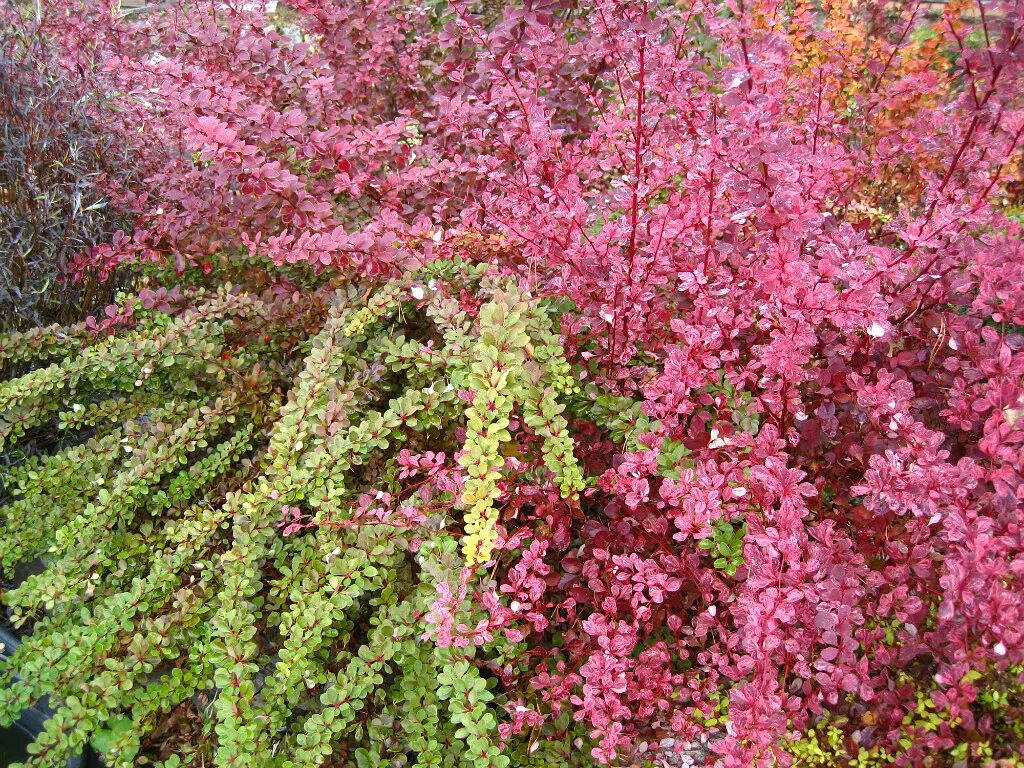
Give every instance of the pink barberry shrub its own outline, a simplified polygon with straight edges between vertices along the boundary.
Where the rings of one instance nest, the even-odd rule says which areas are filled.
[[[1020,755],[1024,640],[1024,334],[1024,247],[1020,224],[1021,142],[1024,135],[1024,4],[1019,0],[922,2],[753,0],[449,2],[300,0],[275,5],[203,3],[124,17],[105,6],[61,0],[68,67],[80,56],[99,57],[122,120],[110,126],[143,158],[138,180],[115,191],[136,227],[82,256],[80,267],[169,260],[181,271],[251,256],[373,282],[453,253],[495,265],[532,294],[561,303],[563,344],[582,388],[567,413],[575,452],[591,480],[579,501],[563,499],[542,467],[520,468],[510,450],[497,490],[498,537],[488,568],[465,571],[463,590],[439,594],[431,611],[432,637],[453,648],[500,635],[526,648],[521,658],[490,670],[511,699],[501,738],[552,741],[579,737],[582,751],[602,764],[663,761],[700,742],[727,766],[790,764],[807,734],[829,728],[842,752],[915,765],[934,755]],[[402,457],[402,472],[465,481],[456,446],[438,445],[434,453]],[[470,598],[485,618],[461,634],[452,612]],[[526,429],[516,432],[522,454],[536,454]]]

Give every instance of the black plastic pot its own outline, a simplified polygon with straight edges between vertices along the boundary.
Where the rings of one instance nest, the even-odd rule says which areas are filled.
[[[10,728],[0,728],[0,768],[5,768],[11,764],[23,761],[27,756],[26,748],[42,729],[45,722],[53,712],[42,703],[23,711],[18,721]],[[19,644],[18,637],[4,627],[0,625],[0,644],[4,645],[0,653],[0,657],[6,658]],[[100,763],[88,749],[83,755],[70,759],[67,764],[67,768],[99,768]]]

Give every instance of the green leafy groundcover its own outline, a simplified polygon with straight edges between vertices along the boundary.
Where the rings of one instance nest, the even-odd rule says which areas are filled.
[[[125,296],[100,334],[94,325],[41,329],[0,339],[0,362],[10,374],[0,385],[0,442],[12,461],[4,470],[0,561],[5,572],[40,559],[44,567],[4,596],[16,622],[32,624],[32,632],[5,666],[0,681],[0,721],[11,723],[25,707],[46,696],[57,711],[31,749],[30,766],[58,766],[90,742],[110,767],[154,762],[167,768],[188,764],[316,766],[330,759],[349,765],[492,766],[590,763],[567,743],[509,745],[499,754],[496,711],[503,699],[494,670],[512,671],[523,649],[501,638],[466,644],[435,642],[429,612],[438,595],[457,592],[461,569],[486,560],[495,541],[497,483],[512,430],[530,430],[537,456],[522,456],[523,471],[546,475],[568,496],[585,487],[561,411],[577,390],[554,331],[558,308],[529,298],[484,267],[446,260],[371,290],[352,285],[322,289],[297,303],[230,287],[189,294],[177,302]],[[400,448],[456,451],[469,480],[431,498],[399,469]],[[455,615],[470,627],[480,618],[464,598]],[[58,444],[46,453],[33,448],[56,430]],[[509,424],[513,403],[526,423]],[[464,310],[466,291],[475,297],[477,310]]]

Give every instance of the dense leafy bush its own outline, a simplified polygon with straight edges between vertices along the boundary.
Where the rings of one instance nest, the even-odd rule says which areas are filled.
[[[78,264],[108,270],[126,262],[171,264],[186,286],[254,282],[244,293],[181,294],[168,314],[124,304],[101,325],[138,324],[96,344],[46,330],[8,342],[12,355],[70,353],[0,389],[7,433],[28,438],[43,424],[109,421],[105,438],[133,449],[104,471],[117,493],[51,490],[84,459],[118,452],[76,444],[13,469],[8,564],[42,551],[50,562],[6,598],[37,629],[10,670],[25,678],[4,696],[6,714],[47,692],[65,705],[43,741],[49,760],[88,738],[128,756],[147,727],[211,729],[194,757],[224,765],[281,761],[556,764],[672,762],[694,742],[706,742],[727,766],[838,762],[920,764],[1021,755],[1024,657],[1024,449],[1024,246],[1014,192],[1024,134],[1024,11],[1019,0],[949,1],[934,18],[918,3],[827,1],[429,3],[296,0],[274,11],[206,3],[123,20],[104,6],[64,1],[65,66],[98,56],[123,118],[118,135],[143,170],[115,199],[135,215],[135,230],[85,254]],[[177,703],[213,684],[212,720],[198,724]],[[44,527],[18,521],[38,506],[53,521]],[[168,568],[195,578],[153,583]],[[164,477],[182,457],[197,469]],[[282,271],[257,278],[260,259]],[[341,305],[327,290],[350,285]]]
[[[305,295],[301,304],[231,289],[173,297],[150,292],[125,300],[108,333],[96,337],[83,327],[57,340],[50,329],[9,337],[0,352],[7,361],[34,358],[47,364],[0,387],[3,439],[24,437],[46,420],[56,420],[68,447],[18,466],[6,476],[9,498],[0,560],[5,568],[41,555],[46,567],[5,596],[17,622],[45,610],[12,662],[20,678],[0,693],[0,709],[7,720],[45,693],[62,703],[34,748],[33,765],[60,765],[90,737],[111,765],[130,765],[170,710],[195,734],[168,764],[206,759],[199,734],[216,735],[218,763],[317,765],[335,751],[370,766],[414,750],[421,764],[509,765],[509,757],[497,752],[494,680],[480,669],[512,669],[520,648],[505,639],[483,639],[488,621],[464,601],[432,607],[459,588],[463,568],[487,560],[497,539],[495,498],[507,445],[516,442],[516,472],[553,482],[570,499],[584,488],[558,400],[576,391],[560,352],[548,302],[527,301],[509,281],[487,277],[487,268],[440,262],[361,298],[351,287]],[[480,623],[481,642],[467,645],[446,640],[449,619]],[[464,276],[481,284],[474,312],[459,304]],[[444,611],[443,642],[424,642],[433,611]],[[457,465],[427,447],[458,444],[464,433]],[[196,717],[214,692],[212,722]],[[513,406],[526,415],[512,424]]]
[[[110,300],[116,287],[112,281],[102,285],[91,276],[78,285],[68,280],[70,262],[84,250],[106,242],[127,220],[108,206],[102,190],[104,177],[124,178],[129,171],[130,157],[116,135],[104,132],[97,110],[103,111],[102,98],[84,72],[69,71],[54,63],[59,47],[41,31],[42,19],[24,22],[22,4],[11,2],[0,8],[0,278],[0,331],[20,330],[51,322],[73,322]]]

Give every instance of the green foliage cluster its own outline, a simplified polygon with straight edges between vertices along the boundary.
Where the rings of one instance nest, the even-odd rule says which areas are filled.
[[[544,460],[562,492],[568,496],[583,490],[583,475],[576,463],[562,412],[565,406],[557,401],[556,394],[572,394],[574,384],[550,328],[542,328],[539,356],[531,343],[528,303],[512,293],[500,293],[479,311],[480,336],[472,351],[472,360],[468,377],[459,383],[475,393],[467,414],[467,436],[465,450],[459,462],[469,474],[460,501],[466,511],[463,550],[468,564],[472,565],[488,561],[497,538],[495,528],[497,516],[492,503],[499,495],[497,484],[504,462],[500,448],[512,440],[509,428],[513,405],[518,402],[524,406],[524,422],[543,437]],[[527,355],[534,358],[527,367]]]
[[[0,672],[0,722],[11,723],[25,707],[47,696],[56,712],[30,750],[29,766],[58,766],[90,742],[112,768],[136,764],[248,766],[385,765],[503,766],[532,763],[540,755],[499,752],[498,707],[506,702],[491,671],[521,651],[499,639],[463,647],[426,640],[426,618],[442,587],[455,590],[465,568],[486,561],[497,537],[495,501],[509,443],[534,456],[521,463],[536,479],[571,496],[585,487],[562,410],[578,388],[557,342],[557,308],[528,297],[481,265],[441,261],[371,290],[350,285],[321,288],[300,306],[232,286],[188,296],[188,309],[147,309],[139,298],[121,297],[130,322],[108,334],[53,327],[0,338],[0,367],[23,372],[0,381],[0,439],[9,461],[2,471],[0,564],[7,575],[28,564],[34,572],[4,596],[15,622],[33,630]],[[397,448],[459,452],[469,480],[460,488],[423,500],[417,485],[397,479]],[[427,512],[415,527],[367,515],[359,500],[383,494]],[[298,515],[303,524],[287,536],[281,525]],[[467,599],[458,620],[475,623]]]
[[[738,569],[743,563],[743,545],[747,529],[746,523],[742,521],[730,521],[724,518],[718,518],[712,525],[712,535],[701,540],[698,545],[700,549],[706,550],[713,558],[713,566],[731,576],[735,574]]]

